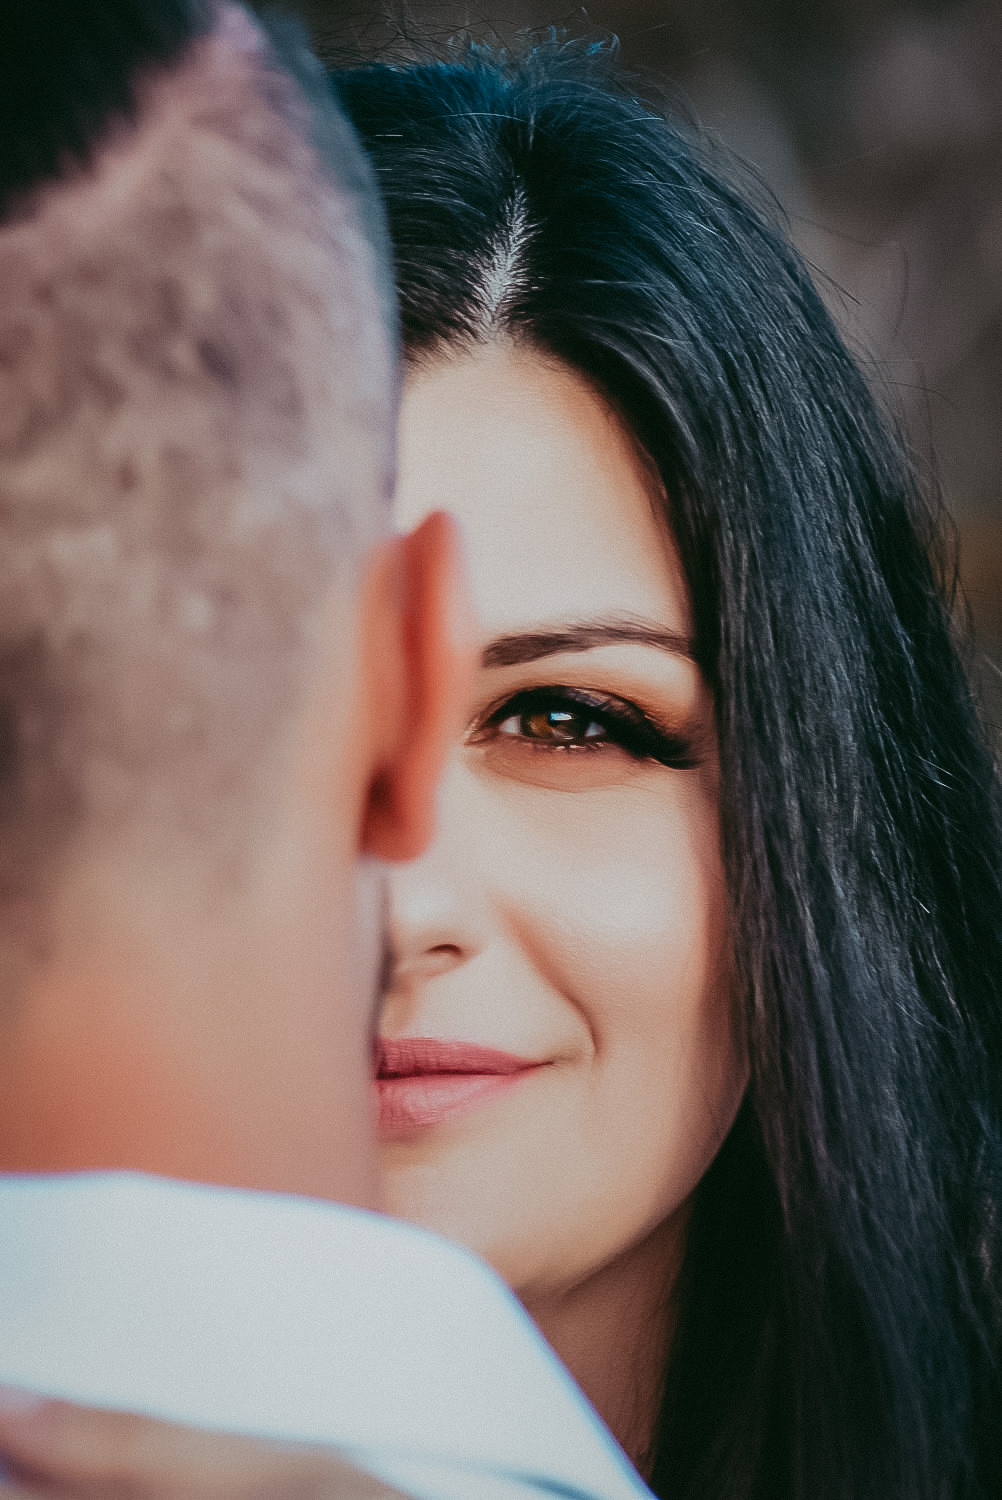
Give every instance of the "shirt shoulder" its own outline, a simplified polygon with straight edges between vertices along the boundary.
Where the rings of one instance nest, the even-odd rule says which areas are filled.
[[[0,1380],[86,1404],[138,1411],[173,1421],[288,1440],[335,1445],[361,1467],[422,1500],[502,1500],[561,1488],[585,1500],[629,1500],[649,1493],[511,1293],[486,1265],[459,1247],[398,1221],[341,1205],[115,1173],[0,1179]]]

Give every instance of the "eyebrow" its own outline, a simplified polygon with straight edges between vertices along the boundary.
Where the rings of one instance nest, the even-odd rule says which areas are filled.
[[[649,645],[696,662],[695,644],[690,638],[655,622],[633,617],[612,618],[570,623],[550,628],[503,634],[490,641],[483,651],[481,660],[484,668],[497,668],[527,663],[558,653],[586,651],[602,645],[621,643],[637,643]]]

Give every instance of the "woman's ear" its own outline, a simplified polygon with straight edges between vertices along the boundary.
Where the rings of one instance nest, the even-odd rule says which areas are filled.
[[[454,518],[441,511],[428,515],[410,534],[387,541],[373,560],[365,594],[363,629],[367,643],[366,678],[373,695],[371,721],[377,728],[372,770],[363,817],[359,852],[390,861],[408,860],[423,852],[433,836],[438,783],[448,754],[463,726],[472,691],[475,635],[473,614],[460,530]]]

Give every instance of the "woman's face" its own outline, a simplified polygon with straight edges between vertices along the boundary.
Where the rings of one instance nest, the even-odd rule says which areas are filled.
[[[683,1208],[734,1119],[747,1073],[730,1025],[727,909],[720,852],[713,702],[691,653],[692,624],[685,581],[673,546],[656,514],[657,485],[620,420],[580,376],[531,352],[495,347],[435,364],[408,379],[402,414],[398,519],[407,527],[435,508],[452,510],[465,528],[483,651],[466,732],[445,776],[437,841],[421,859],[391,875],[392,924],[398,963],[383,1017],[382,1149],[388,1210],[458,1240],[484,1255],[529,1303],[578,1283],[636,1245]]]

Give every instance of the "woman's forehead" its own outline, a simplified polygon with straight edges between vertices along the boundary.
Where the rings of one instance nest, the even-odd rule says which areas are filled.
[[[570,369],[530,351],[497,345],[432,365],[409,376],[402,406],[397,514],[400,526],[410,527],[431,510],[444,507],[459,517],[466,535],[475,602],[485,629],[491,634],[555,620],[626,614],[641,614],[684,634],[691,630],[687,590],[673,545],[655,511],[656,496],[648,467],[621,421],[585,380]]]

